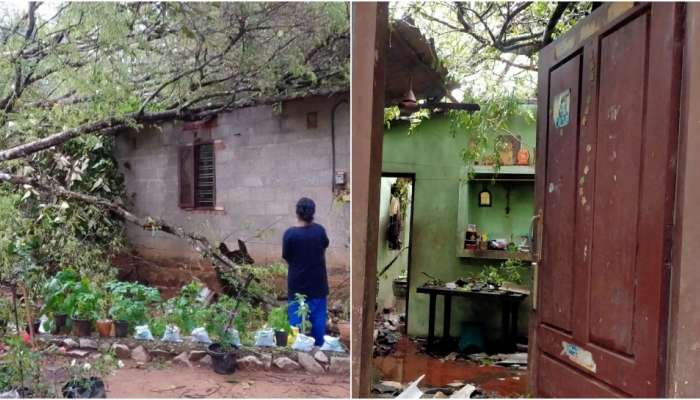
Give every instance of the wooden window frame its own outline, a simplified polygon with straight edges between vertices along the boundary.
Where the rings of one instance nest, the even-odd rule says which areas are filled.
[[[223,211],[223,207],[218,206],[217,199],[217,192],[216,188],[217,184],[216,175],[216,153],[220,144],[220,140],[196,140],[194,143],[180,146],[178,163],[179,173],[179,186],[178,190],[179,202],[179,207],[184,210],[189,211]],[[213,206],[201,206],[197,205],[197,201],[198,179],[199,175],[198,170],[199,152],[198,148],[203,145],[211,145],[212,149],[214,178],[213,185]],[[191,172],[191,182],[189,183],[192,192],[191,197],[188,202],[183,202],[183,168],[189,168]],[[192,151],[191,164],[187,166],[183,164],[182,153],[186,150]]]

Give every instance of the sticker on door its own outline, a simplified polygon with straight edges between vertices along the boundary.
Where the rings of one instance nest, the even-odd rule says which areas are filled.
[[[569,343],[565,341],[562,341],[562,350],[561,355],[565,355],[569,360],[582,367],[594,373],[596,372],[596,364],[593,359],[592,353],[574,344]]]
[[[554,124],[556,128],[560,128],[564,127],[569,124],[570,120],[570,89],[568,89],[555,96],[553,104],[553,108]]]

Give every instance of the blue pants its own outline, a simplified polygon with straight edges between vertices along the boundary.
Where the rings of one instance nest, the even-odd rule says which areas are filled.
[[[327,301],[326,297],[321,298],[315,298],[305,299],[309,307],[309,321],[311,324],[311,335],[314,337],[316,346],[320,346],[324,343],[324,339],[327,316]],[[291,326],[301,327],[301,317],[297,315],[299,305],[296,300],[288,300],[288,318]]]

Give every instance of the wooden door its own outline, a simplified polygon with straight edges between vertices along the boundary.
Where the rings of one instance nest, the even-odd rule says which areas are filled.
[[[541,214],[536,307],[531,328],[531,383],[537,397],[656,397],[664,394],[668,287],[680,78],[682,4],[669,3],[636,4],[607,3],[558,40],[541,51],[539,65],[536,207]]]

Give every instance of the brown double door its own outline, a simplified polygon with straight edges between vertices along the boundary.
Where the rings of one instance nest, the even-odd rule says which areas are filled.
[[[668,288],[680,78],[682,5],[657,3],[631,5],[607,3],[540,53],[537,164],[537,207],[542,214],[536,304],[531,332],[532,383],[538,396],[569,397],[654,397],[664,395]]]

